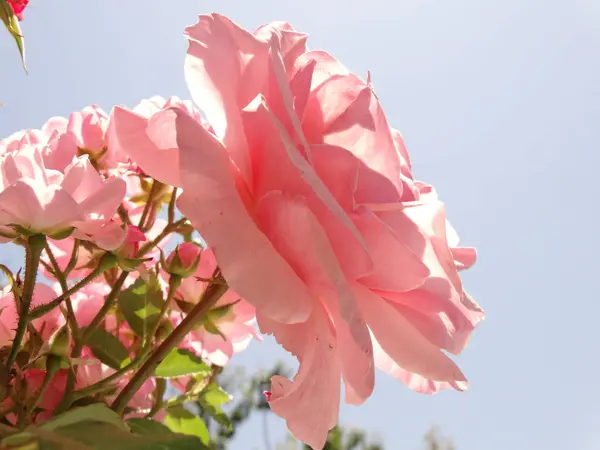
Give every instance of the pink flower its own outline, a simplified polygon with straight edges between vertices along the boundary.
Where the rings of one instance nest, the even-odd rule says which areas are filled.
[[[116,169],[119,165],[127,162],[127,158],[116,145],[109,145],[108,137],[109,127],[109,115],[96,105],[85,107],[81,112],[75,112],[70,115],[66,133],[72,137],[75,143],[78,154],[90,154],[94,160],[98,161],[103,169]]]
[[[68,124],[68,120],[63,117],[53,117],[48,120],[40,130],[32,129],[23,130],[16,132],[0,141],[0,154],[8,153],[16,151],[24,147],[34,146],[40,148],[45,165],[49,169],[53,169],[62,171],[70,164],[77,153],[77,146],[72,136],[66,134]]]
[[[14,295],[10,286],[6,286],[0,293],[0,347],[10,346],[13,340],[18,321],[18,315]],[[65,323],[59,309],[55,309],[43,316],[37,319],[32,322],[37,331],[41,333],[42,339],[48,340],[53,333]],[[56,298],[57,294],[50,286],[42,283],[37,283],[35,287],[32,303],[32,308],[45,304]]]
[[[234,354],[245,350],[253,338],[258,338],[254,325],[255,319],[255,312],[253,307],[230,289],[225,294],[217,303],[208,316],[209,323],[200,324],[186,336],[182,345],[189,348],[213,365],[225,366]],[[213,253],[209,249],[204,251],[195,275],[188,278],[183,279],[175,297],[180,305],[185,304],[193,305],[199,300],[207,285],[206,280],[210,279],[216,266],[216,262]],[[174,326],[178,324],[185,316],[178,313],[173,313]]]
[[[162,127],[156,121],[160,116],[160,112],[176,106],[186,111],[209,130],[209,126],[202,121],[199,112],[190,101],[183,101],[176,97],[166,99],[156,96],[144,101],[131,110],[118,106],[114,108],[111,119],[110,146],[117,147],[127,154],[138,164],[141,169],[163,183],[176,186],[180,184],[179,179],[179,160],[177,146],[173,129]]]
[[[270,406],[283,418],[294,435],[314,448],[323,448],[328,431],[337,423],[341,383],[344,379],[346,403],[360,404],[373,393],[375,365],[424,393],[447,387],[466,389],[466,378],[443,350],[459,354],[484,313],[464,291],[457,271],[475,262],[475,249],[456,248],[457,243],[449,240],[444,208],[431,187],[412,179],[410,164],[400,133],[390,127],[369,80],[363,81],[326,52],[306,50],[306,36],[285,23],[274,23],[249,33],[221,15],[201,16],[198,24],[186,29],[190,45],[185,65],[186,79],[193,97],[214,128],[215,137],[180,107],[157,112],[150,122],[127,124],[127,135],[141,138],[128,140],[127,151],[135,161],[145,147],[143,136],[169,135],[169,149],[179,158],[179,171],[168,178],[184,189],[177,203],[213,251],[230,288],[255,307],[260,330],[274,335],[281,345],[300,359],[299,371],[292,381],[277,376],[272,379]],[[144,170],[157,179],[165,172],[157,155],[145,155],[155,160]]]
[[[19,227],[33,233],[41,233],[54,237],[63,237],[74,229],[74,236],[80,239],[93,241],[103,248],[110,249],[118,247],[123,239],[123,232],[119,224],[111,221],[125,194],[125,182],[117,178],[104,180],[92,166],[87,156],[77,158],[62,172],[46,168],[41,152],[37,147],[26,146],[0,157],[1,178],[0,183],[0,225],[8,227]]]

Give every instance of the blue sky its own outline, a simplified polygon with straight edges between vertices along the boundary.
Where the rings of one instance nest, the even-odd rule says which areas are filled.
[[[205,1],[113,0],[31,0],[23,26],[27,41],[29,76],[24,75],[9,37],[0,38],[0,136],[18,129],[41,126],[46,119],[96,103],[108,110],[115,104],[133,105],[151,94],[188,96],[182,65],[186,44],[181,32],[199,13],[222,12],[250,29],[270,20],[284,20],[311,34],[309,46],[328,50],[361,75],[368,70],[392,125],[403,131],[417,177],[435,185],[446,203],[449,217],[466,244],[479,247],[479,264],[463,275],[467,288],[486,310],[488,316],[459,360],[472,385],[468,393],[445,392],[432,397],[415,394],[390,378],[380,375],[374,396],[363,407],[342,407],[341,422],[366,428],[381,436],[389,449],[418,449],[422,435],[432,423],[454,438],[458,450],[597,450],[600,446],[600,401],[598,346],[598,256],[600,252],[597,174],[600,142],[600,0],[454,0],[368,0]],[[267,368],[284,355],[274,344],[255,345],[235,361],[251,369]],[[260,419],[244,427],[232,450],[263,449]],[[273,416],[268,420],[272,442],[283,436],[284,424]],[[18,264],[14,253],[3,252],[0,262]]]

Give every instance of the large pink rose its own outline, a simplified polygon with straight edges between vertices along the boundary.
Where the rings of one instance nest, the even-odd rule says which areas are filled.
[[[375,364],[419,392],[433,392],[446,387],[465,390],[467,379],[443,350],[456,354],[462,350],[483,312],[464,291],[457,271],[475,263],[475,249],[457,248],[456,236],[446,223],[444,207],[431,186],[414,181],[401,134],[390,128],[369,80],[363,81],[326,53],[306,49],[306,36],[285,23],[274,23],[249,33],[221,15],[204,15],[186,33],[190,44],[185,65],[186,79],[195,102],[202,108],[214,130],[214,135],[181,108],[164,109],[137,128],[125,111],[117,118],[130,143],[129,155],[140,152],[131,136],[169,135],[169,145],[164,146],[179,163],[179,173],[174,178],[183,189],[177,206],[192,222],[212,250],[231,288],[255,307],[261,332],[272,333],[281,345],[300,359],[299,371],[292,381],[274,376],[269,400],[273,411],[285,419],[293,435],[315,448],[323,448],[328,431],[337,422],[341,378],[345,383],[345,400],[358,405],[373,393]]]

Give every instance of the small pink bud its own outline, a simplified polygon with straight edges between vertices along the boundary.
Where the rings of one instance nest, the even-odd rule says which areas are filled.
[[[136,226],[131,225],[127,225],[125,241],[122,245],[118,250],[118,256],[126,258],[133,258],[137,253],[140,247],[140,243],[146,241],[146,237],[142,231]]]
[[[269,391],[264,391],[263,394],[265,395],[267,403],[268,402],[270,402],[272,395],[273,394]]]
[[[200,261],[202,249],[200,246],[192,242],[185,242],[178,245],[172,253],[168,257],[164,265],[165,270],[170,274],[177,275],[183,278],[189,277],[195,273],[198,267]]]
[[[115,251],[119,266],[126,271],[132,271],[145,260],[136,258],[138,252],[140,247],[140,243],[147,240],[143,232],[136,226],[128,225],[127,228],[125,240],[123,244]]]

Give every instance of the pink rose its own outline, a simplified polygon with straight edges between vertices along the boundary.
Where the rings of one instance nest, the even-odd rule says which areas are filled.
[[[41,152],[37,147],[27,146],[0,156],[1,177],[0,182],[0,225],[7,227],[19,227],[33,233],[42,233],[53,237],[62,236],[74,230],[74,236],[80,239],[93,241],[104,249],[113,249],[119,246],[123,239],[123,230],[112,219],[125,194],[125,182],[121,179],[115,178],[104,180],[92,166],[87,156],[76,158],[63,172],[46,168]]]
[[[369,80],[363,81],[326,53],[306,49],[306,36],[285,23],[274,23],[249,33],[221,15],[201,15],[199,23],[186,29],[190,44],[185,69],[189,90],[215,130],[211,133],[183,109],[175,107],[158,112],[148,121],[136,123],[131,114],[121,109],[123,135],[130,139],[118,139],[135,161],[149,141],[168,134],[170,157],[179,161],[179,172],[169,166],[170,181],[184,189],[177,203],[213,251],[230,288],[254,306],[261,331],[274,334],[278,342],[300,360],[299,371],[292,381],[277,376],[272,379],[270,402],[272,410],[285,419],[294,436],[315,448],[323,448],[328,431],[337,423],[341,378],[345,382],[346,402],[360,405],[373,391],[375,365],[424,393],[447,387],[466,389],[466,378],[443,350],[459,354],[484,313],[464,291],[457,271],[475,262],[475,249],[456,248],[455,236],[449,237],[444,208],[431,187],[412,179],[410,164],[400,133],[390,127]],[[155,159],[145,170],[156,179],[167,173],[161,158],[146,152],[144,157]]]
[[[120,148],[124,153],[129,155],[145,173],[150,174],[159,181],[174,186],[179,185],[179,161],[176,143],[174,139],[174,130],[156,125],[156,119],[160,117],[161,112],[173,107],[182,108],[195,118],[199,123],[203,123],[199,112],[190,101],[183,101],[176,97],[166,99],[157,96],[144,100],[132,110],[118,106],[113,109],[109,138],[110,146]]]
[[[75,144],[74,149],[77,155],[82,154],[88,154],[104,169],[114,169],[127,162],[127,157],[120,152],[119,148],[113,145],[109,145],[108,139],[109,123],[109,115],[97,105],[86,106],[81,112],[73,112],[69,118],[66,133]]]

